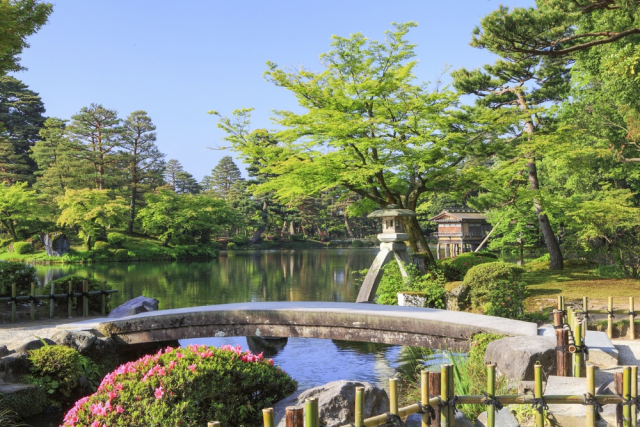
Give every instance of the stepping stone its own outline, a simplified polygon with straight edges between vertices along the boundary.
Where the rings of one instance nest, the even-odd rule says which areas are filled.
[[[584,427],[586,424],[586,406],[578,404],[549,404],[549,418],[557,422],[559,426],[568,427]],[[549,376],[547,380],[547,386],[544,392],[545,395],[583,395],[586,391],[586,378]],[[599,426],[615,425],[615,405],[604,405],[604,412],[600,415],[604,418],[596,424]]]
[[[586,332],[585,344],[587,345],[589,354],[588,353],[587,361],[602,368],[606,368],[618,366],[619,356],[619,352],[609,338],[605,332],[592,331],[590,330]],[[540,327],[538,333],[543,336],[555,337],[555,331],[553,325],[545,325]]]

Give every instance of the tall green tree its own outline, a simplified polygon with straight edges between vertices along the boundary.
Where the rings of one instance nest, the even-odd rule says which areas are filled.
[[[209,191],[226,200],[231,189],[237,182],[242,180],[241,172],[233,160],[231,156],[224,156],[212,170],[210,176],[206,176],[202,183],[206,183],[206,187],[203,186],[205,191]]]
[[[124,139],[124,130],[115,110],[109,110],[98,104],[92,104],[87,107],[83,107],[78,114],[72,116],[72,120],[66,129],[70,138],[75,141],[82,147],[84,156],[93,166],[93,178],[96,188],[100,190],[112,188],[117,179],[116,175],[120,173],[115,167],[118,158],[116,154]]]
[[[145,111],[138,110],[131,113],[124,122],[124,136],[121,146],[127,167],[127,182],[130,192],[129,217],[127,229],[130,234],[133,230],[137,205],[144,193],[152,189],[161,182],[164,166],[164,154],[159,151],[155,143],[156,139],[155,126]]]
[[[182,172],[184,172],[184,168],[178,160],[174,159],[169,159],[166,163],[164,171],[164,178],[166,182],[173,191],[176,191],[177,175]]]
[[[18,56],[24,49],[29,47],[26,38],[39,30],[47,21],[53,9],[52,3],[45,3],[35,0],[0,0],[0,76],[4,75],[9,72],[21,71],[25,69],[19,63],[20,58]]]
[[[28,88],[24,83],[10,76],[0,76],[0,179],[9,184],[18,181],[33,182],[33,174],[36,168],[34,161],[29,157],[29,151],[40,138],[39,132],[45,122],[45,108],[39,95]]]
[[[182,171],[175,174],[175,189],[176,193],[181,194],[196,194],[200,193],[201,189],[200,185],[194,177],[189,173],[185,171]]]
[[[79,236],[84,239],[87,251],[91,249],[96,238],[104,234],[103,230],[109,226],[116,226],[124,222],[128,209],[125,199],[119,196],[111,196],[109,190],[93,189],[82,189],[78,190],[67,190],[64,195],[58,199],[58,206],[61,212],[57,222],[61,226],[77,227],[80,231]]]
[[[41,209],[38,205],[38,197],[35,191],[27,189],[27,183],[23,182],[19,182],[13,185],[0,184],[0,223],[7,231],[14,241],[21,240],[17,230],[19,229],[22,222],[27,221],[34,218]]]
[[[416,66],[414,46],[404,38],[414,23],[395,24],[395,29],[386,33],[385,42],[371,41],[358,32],[348,38],[333,36],[332,51],[320,56],[326,70],[316,73],[303,68],[291,72],[269,62],[265,77],[275,85],[287,89],[297,97],[302,113],[278,111],[274,121],[284,129],[276,134],[279,144],[266,146],[247,132],[251,110],[246,109],[235,111],[233,119],[221,117],[219,126],[228,132],[227,142],[244,158],[264,157],[267,171],[275,176],[259,186],[258,191],[273,191],[281,201],[315,194],[341,185],[383,207],[393,204],[415,210],[422,195],[434,191],[440,191],[457,185],[458,170],[470,153],[482,150],[481,139],[470,136],[461,119],[450,112],[458,100],[454,93],[439,90],[429,91],[425,84],[415,82],[413,71]],[[434,261],[416,218],[404,221],[413,251],[424,253]]]

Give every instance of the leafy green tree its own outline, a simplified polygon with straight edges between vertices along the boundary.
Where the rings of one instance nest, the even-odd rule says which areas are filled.
[[[0,76],[0,179],[9,184],[18,181],[32,182],[36,165],[29,156],[29,149],[40,139],[39,132],[45,120],[44,116],[45,108],[38,94],[30,90],[24,83],[10,76]]]
[[[85,159],[91,162],[94,170],[92,176],[95,183],[95,188],[101,190],[114,187],[117,172],[115,167],[118,158],[116,152],[124,140],[123,128],[115,110],[109,110],[98,104],[92,104],[87,107],[83,107],[78,114],[72,116],[72,120],[66,129],[71,139],[77,142],[82,149],[82,153]]]
[[[283,202],[297,197],[315,195],[322,191],[342,186],[382,206],[392,204],[415,210],[423,194],[454,187],[458,181],[457,171],[472,152],[479,154],[483,147],[481,139],[471,136],[462,113],[457,115],[450,111],[457,103],[456,95],[447,91],[429,91],[424,84],[415,84],[413,71],[416,65],[414,47],[404,37],[415,23],[395,24],[395,30],[387,32],[385,42],[370,41],[358,33],[347,38],[334,36],[333,50],[321,56],[325,71],[315,73],[304,68],[288,72],[269,62],[266,76],[269,81],[292,92],[297,98],[303,113],[279,111],[274,121],[284,129],[276,134],[277,144],[265,144],[255,135],[247,132],[251,109],[234,111],[234,119],[221,117],[219,126],[228,132],[227,142],[249,162],[254,158],[264,159],[265,171],[274,177],[258,185],[257,192],[272,192]],[[404,222],[414,251],[426,253],[433,260],[425,238],[416,219],[412,218]]]
[[[19,229],[21,223],[32,219],[41,211],[35,190],[28,190],[26,182],[19,182],[10,186],[5,184],[0,186],[0,223],[7,231],[14,241],[20,240],[17,230]]]
[[[127,180],[130,193],[130,200],[129,217],[127,229],[130,234],[133,230],[136,214],[136,207],[139,200],[145,192],[150,190],[161,181],[164,168],[164,155],[160,152],[155,144],[156,139],[155,126],[145,111],[133,111],[124,122],[124,137],[121,146],[127,166]]]
[[[53,9],[52,3],[45,3],[35,0],[2,0],[0,3],[0,76],[10,72],[25,70],[19,63],[20,58],[18,56],[24,49],[29,47],[26,38],[39,30],[47,21]]]
[[[171,243],[177,244],[198,242],[203,243],[208,243],[212,235],[216,235],[239,220],[238,212],[228,206],[224,200],[216,199],[203,195],[186,194],[181,195],[169,190],[162,189],[146,195],[146,206],[140,210],[138,218],[144,231],[159,238],[165,246]]]
[[[227,199],[229,193],[236,182],[241,181],[242,179],[241,173],[231,156],[224,156],[212,171],[210,176],[206,176],[202,183],[207,183],[203,187],[205,191],[210,191],[223,199]]]
[[[119,196],[111,196],[109,190],[95,189],[83,189],[77,190],[67,189],[64,195],[58,199],[58,206],[61,212],[57,222],[61,226],[77,227],[80,231],[79,236],[84,239],[87,251],[91,250],[94,240],[104,234],[104,229],[109,226],[116,226],[124,221],[128,208],[125,199]]]

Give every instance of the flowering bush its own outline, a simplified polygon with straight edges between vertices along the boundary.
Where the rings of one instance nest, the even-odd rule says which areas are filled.
[[[487,315],[516,319],[522,319],[524,316],[524,300],[527,296],[526,284],[518,281],[499,280],[491,287],[488,296],[488,307],[486,311]]]
[[[262,353],[258,355],[242,351],[240,347],[223,346],[219,348],[193,345],[184,348],[169,348],[154,355],[147,355],[136,361],[122,365],[104,378],[96,393],[79,400],[65,416],[63,426],[87,426],[91,427],[122,426],[201,426],[212,420],[236,426],[261,422],[261,409],[271,406],[297,389],[297,382],[279,368],[274,366],[272,360],[263,358]]]

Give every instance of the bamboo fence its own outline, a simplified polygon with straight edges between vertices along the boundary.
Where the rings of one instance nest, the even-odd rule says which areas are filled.
[[[107,295],[119,292],[116,290],[106,290],[106,280],[101,283],[101,290],[88,292],[88,282],[83,280],[82,287],[82,292],[74,292],[73,285],[69,283],[67,293],[56,293],[53,285],[49,295],[36,295],[36,286],[35,282],[31,283],[31,287],[30,294],[25,296],[17,296],[17,287],[15,283],[12,284],[10,297],[0,297],[0,302],[4,302],[11,301],[11,319],[14,324],[17,320],[17,303],[20,301],[30,301],[30,318],[32,321],[36,319],[36,308],[38,301],[50,301],[49,312],[49,317],[54,318],[55,299],[67,299],[68,317],[72,317],[74,297],[76,302],[76,307],[80,307],[80,302],[79,298],[82,297],[82,316],[89,317],[89,296],[102,295],[101,308],[101,314],[105,316],[107,306],[106,299]]]

